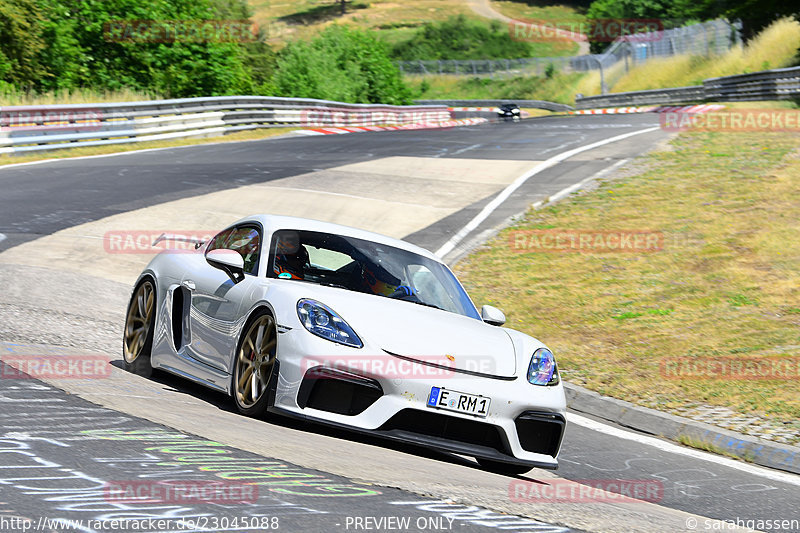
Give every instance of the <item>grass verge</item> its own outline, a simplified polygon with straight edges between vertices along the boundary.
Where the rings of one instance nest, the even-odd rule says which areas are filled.
[[[89,147],[78,147],[34,153],[27,155],[14,155],[6,154],[0,155],[0,166],[36,161],[118,153],[157,148],[164,148],[224,142],[231,142],[263,139],[288,133],[299,128],[272,128],[259,130],[239,132],[223,136],[187,139],[156,141]]]
[[[513,1],[505,0],[492,0],[491,5],[495,10],[515,20],[544,22],[559,27],[566,26],[566,29],[577,31],[581,28],[580,24],[585,24],[587,20],[585,15],[586,7],[578,5],[572,5],[568,2],[558,3],[541,2],[540,0]]]
[[[633,67],[625,74],[623,64],[615,66],[606,73],[606,80],[616,80],[611,85],[611,92],[621,92],[698,85],[705,79],[732,75],[790,66],[799,60],[797,55],[800,48],[800,22],[790,19],[781,19],[769,26],[744,47],[733,48],[721,56],[700,56],[684,55],[652,60],[640,66]],[[588,96],[600,94],[600,72],[590,72],[581,83],[580,92]]]
[[[354,25],[364,29],[372,29],[380,31],[383,38],[390,42],[396,42],[409,38],[417,28],[426,22],[444,21],[451,15],[473,15],[466,3],[456,0],[420,0],[412,2],[362,1],[348,2],[346,13],[342,15],[339,7],[335,2],[322,3],[317,0],[297,0],[290,2],[283,0],[248,0],[254,12],[253,20],[268,31],[270,42],[280,47],[289,39],[307,39],[317,34],[326,26],[333,23],[344,23]]]
[[[160,95],[135,91],[127,89],[116,91],[99,91],[87,89],[78,89],[71,91],[50,91],[42,94],[6,88],[0,89],[0,102],[3,106],[26,105],[80,104],[93,103],[105,103],[128,102],[161,99]]]
[[[800,241],[797,237],[796,198],[800,197],[800,134],[775,132],[702,133],[689,131],[672,140],[671,149],[646,156],[639,161],[637,175],[601,183],[595,191],[571,196],[562,203],[527,213],[522,220],[458,265],[457,270],[476,302],[493,304],[506,310],[509,326],[532,334],[553,348],[565,378],[595,391],[657,409],[667,410],[697,403],[724,406],[742,413],[755,413],[790,425],[800,418],[800,380],[796,377],[785,379],[704,379],[688,375],[678,379],[665,373],[662,366],[679,358],[698,364],[715,357],[744,362],[759,358],[800,361]],[[568,230],[650,230],[664,233],[664,250],[650,253],[514,253],[510,244],[511,230],[548,229]]]
[[[489,27],[491,21],[475,14],[466,2],[455,0],[417,0],[413,2],[368,1],[348,1],[345,14],[342,14],[338,2],[320,2],[316,0],[298,0],[292,3],[279,0],[250,0],[249,3],[254,12],[253,20],[266,30],[269,42],[279,48],[288,41],[298,39],[309,39],[331,24],[345,24],[376,31],[381,39],[392,45],[415,38],[415,32],[425,23],[443,22],[453,16],[464,15],[471,23]],[[558,41],[531,43],[530,56],[552,56],[571,55],[577,52],[577,43]],[[567,13],[570,8],[563,8]]]

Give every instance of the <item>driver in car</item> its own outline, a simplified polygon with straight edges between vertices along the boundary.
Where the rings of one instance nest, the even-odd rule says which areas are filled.
[[[277,277],[287,279],[304,279],[304,269],[309,263],[309,258],[307,250],[300,243],[299,233],[295,231],[284,231],[279,234],[276,246],[273,270]]]

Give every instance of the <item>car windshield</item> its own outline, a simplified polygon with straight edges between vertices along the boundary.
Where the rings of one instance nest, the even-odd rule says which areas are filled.
[[[383,244],[351,237],[319,232],[296,230],[281,230],[274,233],[270,249],[268,277],[289,279],[343,288],[349,290],[436,308],[480,320],[480,316],[463,288],[452,273],[441,263],[418,254]]]

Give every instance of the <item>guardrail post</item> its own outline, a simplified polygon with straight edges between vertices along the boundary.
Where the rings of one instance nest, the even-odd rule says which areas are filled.
[[[604,71],[602,60],[594,56],[592,56],[597,63],[599,67],[601,80],[601,94],[603,95],[607,94],[607,87],[605,82]]]

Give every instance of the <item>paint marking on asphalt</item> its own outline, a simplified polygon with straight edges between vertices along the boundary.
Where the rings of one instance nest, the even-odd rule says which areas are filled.
[[[0,233],[0,242],[1,242],[6,239],[6,236],[4,234]]]
[[[292,134],[290,133],[257,139],[250,139],[234,141],[221,141],[184,145],[132,150],[102,154],[82,156],[75,156],[45,159],[20,163],[13,163],[5,165],[0,165],[0,170],[11,168],[30,166],[62,161],[72,161],[115,157],[129,155],[168,150],[203,147],[216,146],[228,144],[249,143],[287,138]]]
[[[567,416],[568,423],[572,423],[610,436],[651,446],[660,450],[718,464],[750,474],[769,479],[773,481],[800,486],[800,476],[764,468],[691,448],[685,447],[653,437],[621,429],[568,411]]]
[[[256,187],[267,189],[272,189],[284,191],[294,191],[304,193],[314,193],[363,200],[377,200],[374,198],[344,193],[331,192],[323,190],[283,186],[276,186],[255,184]],[[393,199],[385,201],[402,205],[406,205],[418,208],[430,208],[430,205],[398,201]]]
[[[471,220],[438,250],[434,253],[439,257],[443,257],[454,249],[464,238],[484,221],[506,200],[531,177],[579,153],[634,136],[659,130],[659,126],[627,133],[606,139],[567,151],[554,156],[539,164],[519,177],[490,202]]]
[[[458,155],[467,151],[472,150],[478,148],[482,146],[482,144],[473,144],[473,145],[454,151],[451,155],[453,156]]]

